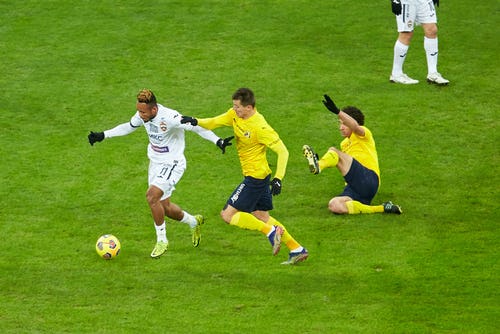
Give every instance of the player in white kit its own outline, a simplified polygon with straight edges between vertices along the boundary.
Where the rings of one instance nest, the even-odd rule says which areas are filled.
[[[396,16],[397,26],[399,34],[396,42],[394,46],[394,52],[392,72],[390,78],[390,82],[404,84],[415,84],[420,81],[411,78],[403,72],[403,67],[413,34],[415,26],[422,25],[424,33],[424,47],[426,55],[428,71],[427,78],[427,82],[439,85],[446,85],[450,82],[441,75],[437,70],[438,56],[437,18],[435,9],[435,5],[439,7],[439,0],[391,0],[392,11]]]
[[[192,242],[194,247],[198,247],[201,237],[201,225],[205,222],[202,215],[192,215],[183,210],[176,204],[169,200],[175,188],[175,184],[179,182],[186,168],[186,160],[184,155],[185,143],[184,132],[188,130],[196,133],[203,138],[216,144],[224,154],[226,146],[230,146],[232,137],[221,139],[211,131],[200,127],[180,123],[181,115],[178,111],[165,107],[158,103],[153,92],[148,89],[142,89],[137,96],[136,112],[128,123],[124,123],[103,132],[92,132],[88,135],[89,143],[92,145],[105,139],[129,134],[144,125],[149,138],[148,151],[148,157],[150,161],[148,173],[148,180],[149,186],[146,195],[155,225],[157,237],[157,242],[151,254],[152,258],[157,258],[164,254],[168,247],[168,241],[166,233],[165,215],[170,218],[187,224],[191,227],[192,235]]]

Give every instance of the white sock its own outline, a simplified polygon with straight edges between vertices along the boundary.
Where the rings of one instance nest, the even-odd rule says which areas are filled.
[[[406,45],[397,40],[394,46],[394,54],[392,71],[392,75],[395,76],[399,75],[403,73],[403,65],[410,45]]]
[[[157,242],[168,242],[166,235],[166,225],[164,221],[163,224],[159,226],[155,224],[155,226],[157,237]]]
[[[187,224],[192,228],[196,227],[197,223],[196,218],[190,214],[185,211],[183,211],[184,215],[181,221],[182,223],[186,223]]]
[[[428,74],[429,74],[437,72],[438,52],[438,38],[432,39],[425,37],[424,38],[424,47],[426,54],[428,69]]]

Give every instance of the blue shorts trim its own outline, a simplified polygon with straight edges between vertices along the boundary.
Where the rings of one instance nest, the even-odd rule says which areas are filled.
[[[376,173],[360,164],[356,159],[354,159],[348,173],[343,177],[347,184],[342,193],[338,196],[348,196],[357,201],[369,205],[379,189],[379,179]]]
[[[246,176],[242,182],[235,189],[227,201],[226,204],[230,205],[240,211],[250,213],[257,210],[264,211],[269,211],[273,209],[272,196],[270,189],[270,174],[264,179],[258,179],[248,176]]]

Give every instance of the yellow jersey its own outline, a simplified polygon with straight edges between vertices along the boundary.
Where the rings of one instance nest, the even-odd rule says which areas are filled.
[[[263,116],[255,110],[255,113],[247,119],[239,118],[232,107],[227,112],[218,116],[212,118],[198,119],[198,125],[209,130],[224,126],[232,126],[236,141],[236,146],[242,170],[244,176],[250,176],[259,179],[263,179],[272,173],[267,160],[266,149],[268,147],[278,155],[275,178],[284,179],[289,152],[277,133],[267,122]]]
[[[346,153],[353,157],[365,167],[373,171],[377,174],[380,180],[380,173],[378,161],[378,156],[374,139],[372,134],[370,130],[362,125],[366,135],[362,137],[353,132],[350,137],[344,139],[341,143],[341,151]]]

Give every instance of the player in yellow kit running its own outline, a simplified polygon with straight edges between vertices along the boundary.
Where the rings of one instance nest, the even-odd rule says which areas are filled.
[[[380,182],[380,174],[377,151],[371,131],[364,124],[364,115],[358,108],[349,106],[339,110],[329,95],[324,95],[325,99],[323,102],[327,109],[338,116],[341,134],[344,138],[340,145],[341,150],[331,146],[320,160],[310,146],[303,145],[303,153],[308,161],[311,173],[317,174],[329,167],[337,167],[344,178],[346,185],[342,193],[332,198],[329,202],[328,207],[330,211],[336,214],[385,213],[402,214],[401,208],[389,201],[379,205],[371,206],[371,202],[378,190]]]
[[[266,121],[263,115],[259,113],[255,107],[255,99],[254,94],[249,88],[240,88],[232,95],[233,107],[226,112],[213,118],[199,119],[183,116],[181,122],[200,126],[210,130],[224,126],[229,126],[233,127],[237,150],[243,173],[244,179],[234,190],[221,213],[222,219],[227,223],[240,228],[259,231],[267,236],[273,248],[273,255],[278,254],[281,242],[284,242],[290,251],[288,260],[282,264],[294,264],[305,260],[308,256],[308,251],[297,242],[288,232],[283,225],[270,215],[269,211],[273,209],[272,196],[280,194],[288,160],[288,150],[277,133]],[[271,171],[266,156],[266,148],[269,148],[278,155],[275,177],[271,180]]]

